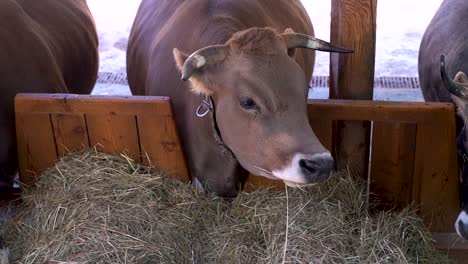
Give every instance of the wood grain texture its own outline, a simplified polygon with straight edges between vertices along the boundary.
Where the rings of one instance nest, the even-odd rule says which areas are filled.
[[[412,200],[419,206],[420,214],[432,232],[449,232],[453,231],[453,225],[456,219],[460,209],[459,197],[457,156],[455,146],[455,119],[451,123],[448,119],[446,123],[436,124],[426,124],[418,125],[417,131],[415,161],[414,168],[412,190]]]
[[[331,42],[354,50],[353,54],[330,54],[330,98],[339,99],[349,99],[372,100],[373,95],[376,35],[376,14],[377,0],[332,0],[331,27]],[[334,151],[342,167],[351,167],[357,175],[367,175],[368,167],[370,126],[368,122],[340,122],[335,122],[334,135],[335,133]]]
[[[69,114],[59,113],[57,114],[51,114],[51,118],[53,126],[55,142],[56,142],[58,155],[59,157],[63,156],[68,153],[79,151],[84,149],[90,147],[87,129],[85,118],[83,114]]]
[[[136,117],[132,115],[121,115],[116,113],[111,115],[97,114],[88,114],[85,116],[86,120],[89,140],[91,146],[96,146],[99,151],[111,154],[124,154],[137,162],[141,162],[140,150],[138,134]]]
[[[326,120],[338,120],[361,121],[380,121],[385,122],[389,121],[403,123],[440,123],[447,122],[447,120],[454,112],[454,106],[450,103],[430,103],[408,102],[369,101],[367,100],[309,100],[308,108],[309,114],[314,113],[314,117]]]
[[[375,190],[398,207],[408,204],[408,189],[398,189],[398,186],[410,186],[411,192],[410,200],[417,204],[421,203],[420,212],[427,224],[431,224],[432,231],[443,232],[452,231],[455,218],[459,208],[457,163],[455,144],[454,109],[452,105],[441,103],[404,103],[338,100],[311,100],[308,108],[311,125],[320,141],[328,148],[333,139],[330,135],[331,123],[340,120],[375,122],[371,178]],[[22,182],[32,183],[35,175],[53,164],[57,159],[57,154],[63,154],[66,149],[86,143],[83,127],[86,127],[87,137],[91,145],[100,144],[105,152],[117,154],[123,151],[136,160],[148,163],[164,169],[167,173],[186,182],[189,178],[183,153],[172,116],[170,101],[165,98],[128,98],[73,96],[65,100],[63,96],[51,95],[41,95],[37,98],[33,95],[21,95],[17,100],[18,110],[16,116],[21,177]],[[247,189],[262,185],[278,189],[284,188],[282,181],[274,181],[259,177],[251,176],[246,184]],[[406,176],[413,167],[410,184]],[[414,161],[411,165],[411,158],[414,143]]]
[[[353,177],[360,177],[365,180],[367,180],[368,176],[370,142],[371,126],[371,122],[367,121],[340,121],[334,122],[333,137],[334,138],[332,155],[336,158],[337,168],[341,170],[348,170]]]
[[[456,233],[433,233],[432,235],[433,243],[434,247],[441,252],[448,255],[451,260],[452,260],[454,264],[463,264],[467,263],[468,257],[468,242],[459,237]]]
[[[98,150],[112,154],[124,154],[136,161],[157,166],[158,168],[171,175],[185,181],[189,180],[188,172],[173,118],[169,98],[161,97],[137,96],[133,97],[119,96],[98,96],[59,94],[19,94],[15,100],[16,111],[19,116],[50,115],[53,129],[52,134],[56,141],[52,146],[57,149],[58,154],[62,155],[69,151],[76,151],[88,146],[96,146]],[[21,125],[29,128],[29,123]],[[38,168],[35,173],[42,172]]]
[[[252,175],[254,174],[249,174],[245,185],[244,188],[245,191],[250,192],[255,190],[259,188],[269,188],[272,190],[282,190],[286,187],[285,186],[284,182],[280,180],[274,180],[263,177]]]
[[[27,114],[23,113],[17,113],[15,117],[16,119],[16,126],[19,162],[20,182],[31,187],[34,182],[36,177],[39,173],[52,166],[57,160],[57,153],[53,130],[50,115],[46,114],[31,113]]]
[[[330,66],[331,81],[330,92],[331,98],[343,99],[372,100],[374,80],[375,52],[376,38],[376,16],[377,0],[332,0],[331,25],[331,42],[354,50],[354,54],[345,54],[331,53],[330,56],[331,61]]]
[[[18,94],[15,98],[15,112],[55,113],[80,113],[87,114],[91,113],[110,114],[118,113],[121,115],[135,115],[153,113],[160,115],[172,115],[168,97],[150,96],[105,96],[85,95],[63,94],[37,94],[31,93],[29,94]]]
[[[181,145],[172,115],[162,116],[140,115],[137,117],[138,123],[138,131],[144,163],[155,167],[182,181],[187,182],[191,180],[188,172],[186,163]]]
[[[417,124],[401,123],[379,122],[373,122],[371,165],[370,192],[374,194],[379,202],[377,209],[402,209],[411,204],[411,195],[413,178]]]

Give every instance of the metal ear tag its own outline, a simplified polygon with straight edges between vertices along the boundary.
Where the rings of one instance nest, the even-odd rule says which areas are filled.
[[[196,115],[201,118],[201,117],[205,117],[209,112],[213,110],[213,106],[212,102],[211,97],[205,97],[205,99],[201,102],[203,103],[199,105],[196,111]],[[206,108],[204,112],[200,112],[205,108]]]

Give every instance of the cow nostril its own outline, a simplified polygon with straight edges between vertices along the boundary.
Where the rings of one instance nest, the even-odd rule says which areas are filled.
[[[308,173],[311,174],[316,174],[317,170],[316,165],[315,167],[315,162],[309,160],[303,159],[302,158],[299,162],[299,166]]]
[[[320,154],[312,156],[313,157],[309,159],[303,159],[299,160],[298,164],[305,178],[309,181],[316,181],[326,179],[330,176],[334,163],[333,158],[331,158],[331,155]]]

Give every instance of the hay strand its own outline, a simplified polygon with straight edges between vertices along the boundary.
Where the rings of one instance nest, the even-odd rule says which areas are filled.
[[[448,263],[448,259],[433,249],[431,245],[431,236],[413,210],[407,209],[401,212],[382,212],[371,216],[366,209],[366,200],[361,187],[345,175],[338,175],[326,183],[302,190],[272,191],[262,189],[249,193],[241,193],[236,199],[227,200],[197,191],[191,186],[178,182],[135,163],[127,157],[106,155],[92,149],[78,154],[67,156],[41,176],[35,187],[26,191],[22,196],[23,202],[17,210],[19,214],[7,225],[5,237],[13,261],[20,263],[56,263],[60,261],[83,263],[316,263]]]

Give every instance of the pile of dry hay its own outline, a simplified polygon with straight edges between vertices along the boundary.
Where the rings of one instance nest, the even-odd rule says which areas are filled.
[[[91,150],[80,154],[68,156],[41,176],[37,186],[23,195],[24,201],[16,218],[6,227],[6,240],[10,248],[12,259],[24,263],[57,263],[54,261],[75,261],[82,263],[300,263],[448,263],[447,259],[432,249],[430,235],[410,209],[400,213],[383,213],[371,216],[366,210],[364,199],[359,188],[347,177],[337,177],[325,184],[305,190],[290,189],[278,192],[263,190],[240,194],[238,198],[230,201],[196,191],[190,186],[153,173],[147,168],[137,165],[123,157],[105,155]]]

